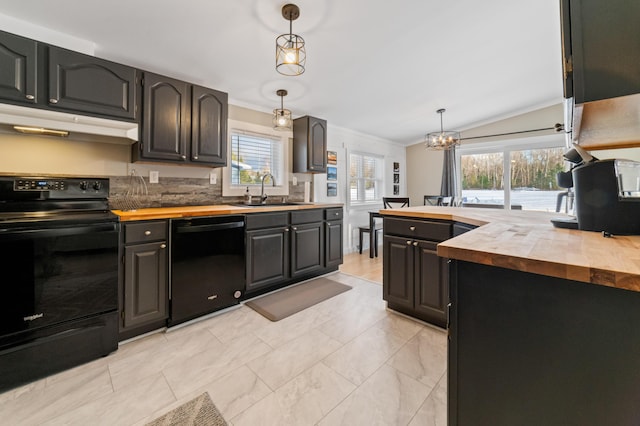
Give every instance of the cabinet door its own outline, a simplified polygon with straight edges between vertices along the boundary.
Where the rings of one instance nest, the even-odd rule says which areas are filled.
[[[168,254],[165,241],[127,246],[125,248],[124,311],[123,328],[135,327],[151,322],[168,318],[168,287],[167,260]]]
[[[50,107],[61,108],[109,117],[114,117],[134,120],[136,116],[135,100],[136,88],[136,72],[134,68],[75,52],[51,46],[49,50],[49,94],[48,103]]]
[[[448,260],[437,255],[437,242],[422,241],[418,240],[416,245],[414,245],[415,255],[415,310],[418,316],[424,320],[442,327],[446,327],[447,318],[448,292],[449,275],[448,271],[449,265]]]
[[[567,31],[570,31],[573,66],[574,99],[576,103],[580,103],[640,93],[640,42],[640,27],[637,22],[640,11],[640,3],[636,1],[620,0],[569,0],[570,25],[568,30],[563,18],[563,37],[567,38]],[[560,4],[565,9],[568,2],[564,1]],[[564,17],[567,10],[561,10]]]
[[[414,249],[412,239],[385,235],[383,242],[383,299],[387,301],[389,305],[395,305],[412,311],[414,303]]]
[[[332,267],[337,266],[343,263],[343,221],[332,221],[330,222],[326,222],[325,233],[325,253],[326,267]]]
[[[264,287],[282,282],[289,278],[289,227],[287,227],[246,232],[246,248],[247,252],[246,267],[246,292],[250,292]]]
[[[324,243],[323,222],[317,222],[308,224],[291,226],[291,277],[296,277],[324,268]]]
[[[143,159],[149,159],[164,160],[183,163],[187,161],[187,144],[189,135],[190,121],[189,83],[150,73],[145,73],[143,84],[143,102],[144,106],[141,150],[140,154]]]
[[[191,149],[190,160],[195,163],[200,163],[226,167],[227,143],[228,94],[199,86],[193,86],[191,109],[192,113],[191,126]]]
[[[326,121],[312,117],[309,117],[309,133],[308,164],[309,170],[316,172],[326,172],[326,138],[327,134],[326,130]]]
[[[37,42],[8,33],[0,32],[0,98],[4,99],[32,104],[37,103],[37,58],[36,54],[37,46]]]

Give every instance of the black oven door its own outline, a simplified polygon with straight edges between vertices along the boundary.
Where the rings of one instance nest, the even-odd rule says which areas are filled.
[[[0,302],[0,336],[5,337],[4,342],[12,340],[10,335],[117,310],[118,250],[119,222],[55,226],[51,223],[45,227],[0,228],[0,269],[3,274]]]

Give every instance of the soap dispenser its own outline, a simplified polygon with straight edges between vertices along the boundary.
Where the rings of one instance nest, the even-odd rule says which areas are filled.
[[[251,205],[252,197],[250,193],[249,188],[247,185],[246,190],[244,196],[245,200],[245,204],[249,205],[250,203]]]

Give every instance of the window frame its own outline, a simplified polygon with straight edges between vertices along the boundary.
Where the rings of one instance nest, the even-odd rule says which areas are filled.
[[[462,155],[485,154],[502,152],[503,156],[504,204],[506,210],[511,210],[511,152],[516,151],[541,149],[556,148],[566,148],[566,142],[564,132],[559,134],[512,139],[508,139],[497,141],[462,144],[456,148],[456,161],[459,171],[456,177],[458,187],[460,192],[459,197],[462,193],[462,166],[461,159]]]
[[[347,201],[350,206],[366,206],[382,204],[382,200],[385,186],[384,165],[385,161],[385,157],[382,155],[364,151],[350,151],[348,154],[348,173],[346,185]],[[351,186],[352,178],[350,173],[351,171],[351,156],[354,155],[359,156],[363,158],[367,157],[375,159],[376,169],[375,173],[377,178],[373,179],[376,190],[375,191],[378,197],[373,200],[363,200],[359,199],[355,200],[351,200]],[[365,179],[364,177],[357,177],[356,180]]]
[[[259,195],[261,184],[241,184],[235,185],[231,183],[232,175],[232,138],[234,134],[247,134],[255,136],[262,136],[266,138],[277,140],[281,144],[282,182],[276,182],[275,188],[268,179],[264,186],[264,191],[266,195],[285,196],[289,195],[290,166],[291,162],[291,139],[293,135],[291,131],[277,131],[270,127],[252,123],[234,120],[229,120],[228,123],[229,130],[228,135],[227,166],[222,169],[222,196],[243,196],[248,185],[252,195]]]

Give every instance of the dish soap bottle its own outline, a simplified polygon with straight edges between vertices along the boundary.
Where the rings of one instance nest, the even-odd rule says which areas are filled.
[[[245,204],[247,205],[251,204],[252,197],[249,190],[249,187],[247,186],[244,196],[245,200]]]

